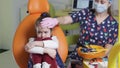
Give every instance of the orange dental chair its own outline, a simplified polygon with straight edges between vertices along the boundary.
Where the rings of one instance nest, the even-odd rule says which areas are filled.
[[[28,38],[36,36],[35,35],[35,31],[34,24],[36,20],[40,15],[41,13],[45,12],[49,12],[49,4],[47,0],[29,0],[28,5],[28,9],[29,15],[24,18],[24,19],[19,25],[14,36],[13,45],[13,54],[17,64],[18,64],[20,68],[27,68],[28,61],[29,55],[29,53],[25,52],[24,47],[27,42],[28,42]],[[58,52],[63,62],[65,62],[66,59],[68,54],[68,45],[64,34],[62,30],[59,26],[60,25],[56,26],[57,27],[53,28],[53,35],[57,36],[59,43],[59,45]]]

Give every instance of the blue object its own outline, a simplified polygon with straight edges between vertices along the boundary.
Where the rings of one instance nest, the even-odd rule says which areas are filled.
[[[58,52],[57,50],[56,58],[57,64],[58,64],[60,68],[64,68],[64,65],[61,58],[60,57],[58,53]]]

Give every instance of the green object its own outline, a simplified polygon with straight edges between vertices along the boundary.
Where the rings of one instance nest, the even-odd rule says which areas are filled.
[[[78,39],[79,39],[79,35],[75,34],[77,35],[74,35],[66,36],[67,41],[69,46],[77,43]]]
[[[79,38],[79,34],[74,34],[70,35],[66,35],[66,38],[69,46],[70,46],[77,43]],[[61,27],[63,31],[69,31],[79,29],[80,25],[79,23],[75,23],[75,24],[61,25],[59,26]]]
[[[63,30],[74,30],[79,28],[80,26],[80,24],[78,23],[74,23],[76,24],[70,24],[64,25],[60,25]]]
[[[51,16],[51,17],[55,17],[55,10],[53,5],[51,4],[49,4],[50,7],[49,12]]]

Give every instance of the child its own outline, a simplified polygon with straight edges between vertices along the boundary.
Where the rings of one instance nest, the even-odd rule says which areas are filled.
[[[49,40],[53,40],[51,39],[55,36],[52,37],[51,30],[52,32],[52,29],[45,27],[46,28],[42,28],[40,22],[41,24],[42,19],[46,17],[50,17],[51,16],[47,13],[45,13],[41,14],[41,15],[37,20],[35,26],[37,34],[37,38],[31,38],[29,41],[29,42],[32,41],[30,42],[35,41],[45,41],[43,42],[42,43],[37,45],[37,44],[30,48],[32,49],[29,49],[29,53],[31,51],[35,51],[35,49],[39,47],[39,52],[41,52],[41,54],[36,52],[32,52],[31,55],[32,60],[33,64],[33,68],[42,68],[40,67],[45,68],[57,68],[56,59],[50,56],[50,54],[44,53],[43,55],[43,50],[45,47],[48,48],[57,49],[58,48],[58,44],[56,44],[57,42],[55,44],[53,43],[50,44]],[[48,41],[48,45],[47,43]],[[50,45],[52,46],[49,46]]]

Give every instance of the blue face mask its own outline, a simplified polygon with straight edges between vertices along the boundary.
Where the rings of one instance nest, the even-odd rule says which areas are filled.
[[[106,5],[97,3],[95,1],[94,5],[95,9],[98,13],[101,13],[107,10],[108,8]]]

